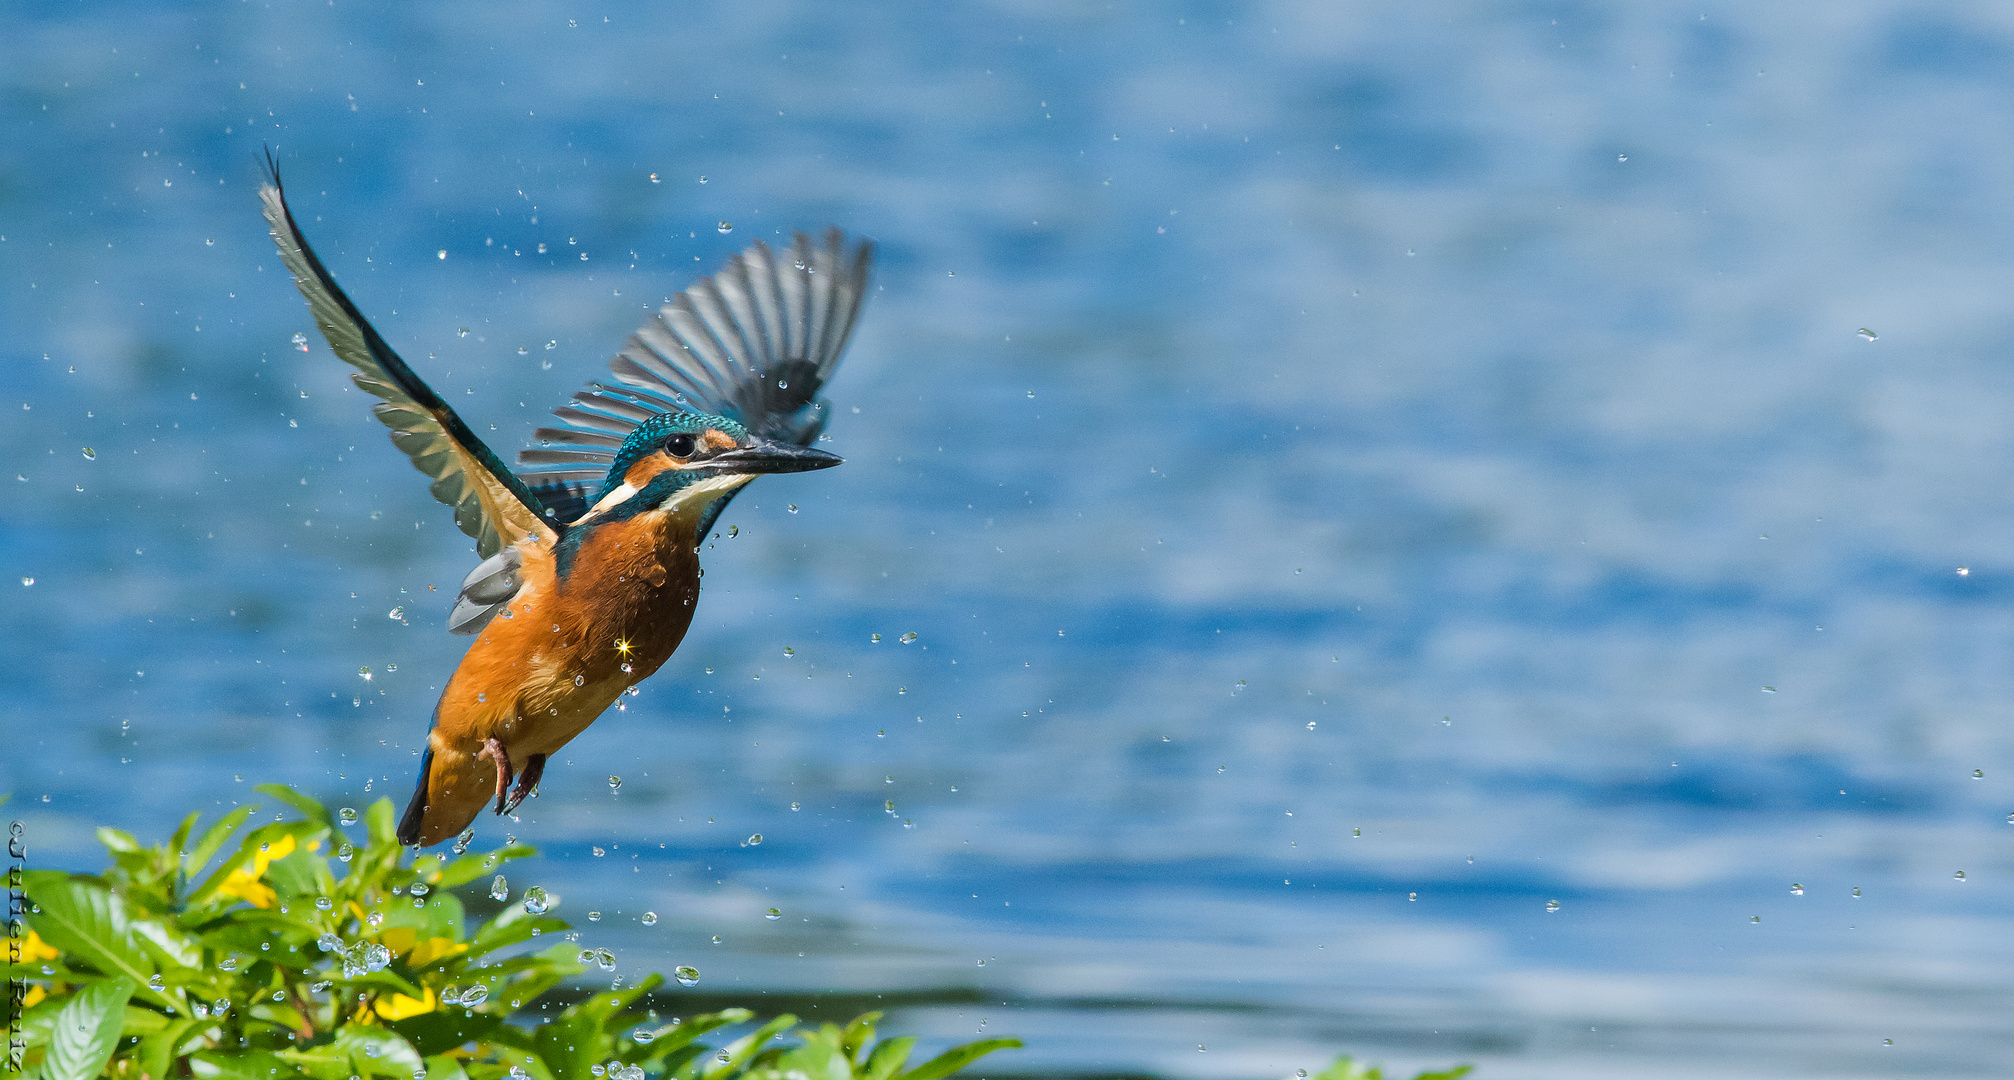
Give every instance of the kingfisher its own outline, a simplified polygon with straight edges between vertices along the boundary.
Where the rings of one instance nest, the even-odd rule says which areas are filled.
[[[450,632],[476,637],[436,703],[415,789],[396,831],[400,843],[425,847],[459,835],[487,807],[506,815],[537,789],[546,761],[671,656],[689,627],[700,588],[699,545],[735,495],[758,475],[827,469],[843,459],[813,447],[831,413],[820,393],[845,351],[866,293],[874,246],[831,227],[819,243],[800,231],[786,254],[758,241],[658,310],[611,361],[610,374],[553,411],[560,424],[538,429],[514,472],[383,340],[315,255],[289,209],[271,154],[260,194],[271,237],[333,353],[354,367],[352,382],[380,400],[373,411],[475,544],[481,562],[466,577],[447,620]]]

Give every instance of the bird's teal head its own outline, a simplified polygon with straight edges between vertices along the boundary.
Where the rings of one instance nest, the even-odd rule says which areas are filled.
[[[619,449],[588,517],[606,521],[661,509],[701,516],[712,503],[762,474],[807,471],[838,465],[843,459],[823,451],[752,435],[743,425],[727,417],[694,411],[654,415],[635,428]]]

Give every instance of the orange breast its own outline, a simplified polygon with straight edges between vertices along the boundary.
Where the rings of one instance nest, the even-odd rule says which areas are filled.
[[[557,751],[601,714],[625,689],[653,673],[675,651],[690,623],[699,590],[699,568],[692,541],[667,514],[652,512],[595,528],[574,556],[567,578],[559,580],[552,552],[537,547],[525,550],[522,590],[482,632],[442,694],[434,748],[441,753],[445,741],[471,754],[488,738],[498,738],[514,761]]]

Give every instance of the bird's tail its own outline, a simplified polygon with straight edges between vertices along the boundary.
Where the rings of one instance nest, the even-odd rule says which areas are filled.
[[[396,836],[401,845],[415,845],[420,842],[428,800],[428,790],[434,755],[433,749],[430,745],[423,754],[418,777],[413,794],[398,825]]]

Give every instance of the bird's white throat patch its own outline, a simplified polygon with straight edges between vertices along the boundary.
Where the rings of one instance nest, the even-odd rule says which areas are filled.
[[[672,517],[696,522],[701,512],[714,501],[754,479],[756,474],[736,473],[707,476],[681,489],[654,512],[669,513]],[[596,502],[590,510],[574,523],[579,523],[610,511],[638,494],[643,489],[629,483],[624,483]]]

